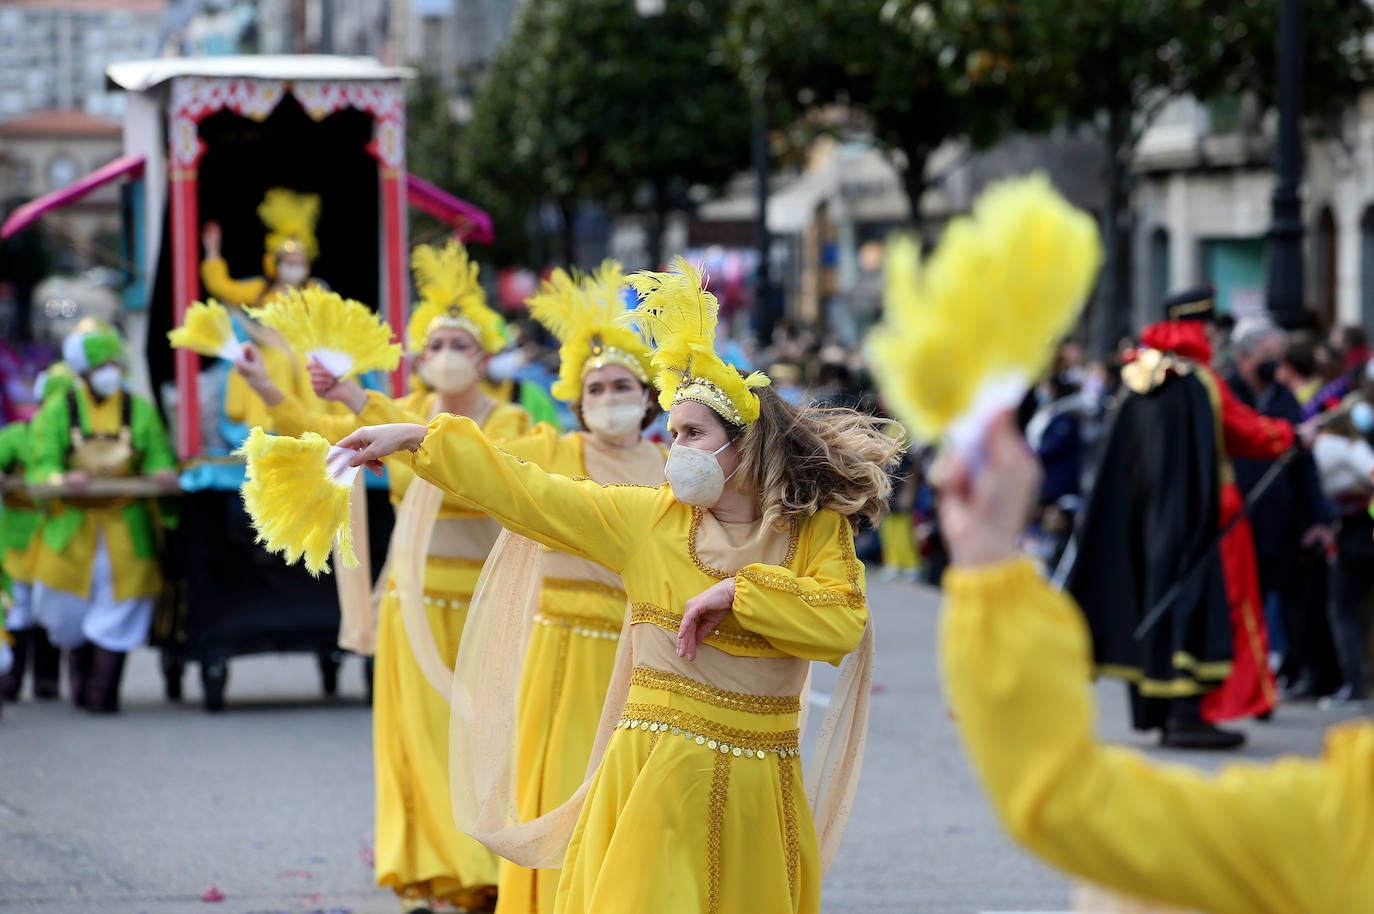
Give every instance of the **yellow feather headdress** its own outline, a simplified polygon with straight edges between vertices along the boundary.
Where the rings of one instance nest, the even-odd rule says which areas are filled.
[[[1058,341],[1072,328],[1092,287],[1102,257],[1096,221],[1061,198],[1042,174],[992,184],[974,203],[972,215],[952,220],[934,254],[922,264],[916,240],[907,237],[892,242],[888,254],[884,318],[869,340],[873,368],[891,408],[916,438],[929,442],[944,438],[964,452],[976,446],[987,423],[998,411],[1013,407],[1048,366]]]
[[[652,361],[660,404],[665,411],[681,401],[699,401],[736,426],[748,426],[758,419],[760,402],[754,390],[772,383],[761,371],[742,377],[734,366],[723,361],[714,350],[719,302],[705,287],[701,272],[681,257],[675,257],[670,272],[638,272],[626,280],[642,298],[637,308],[622,319],[639,327],[655,346]]]
[[[625,311],[620,294],[625,282],[621,264],[607,259],[593,275],[577,278],[562,269],[556,269],[527,302],[530,315],[560,341],[560,375],[550,390],[553,396],[565,402],[574,402],[581,398],[583,380],[588,371],[610,364],[620,365],[630,371],[645,385],[649,385],[652,368],[650,349],[635,332],[618,321]]]
[[[451,241],[441,249],[426,244],[417,246],[412,253],[411,266],[421,300],[412,313],[407,330],[407,344],[411,353],[423,350],[430,332],[439,327],[452,327],[469,331],[487,353],[497,353],[506,346],[505,324],[499,314],[487,305],[485,292],[478,282],[478,265],[470,259],[464,246],[456,241]]]
[[[268,230],[264,246],[268,253],[284,253],[296,250],[303,250],[312,262],[318,255],[318,243],[315,232],[320,210],[320,197],[314,194],[300,194],[285,188],[273,188],[267,192],[257,211],[259,217]]]
[[[401,345],[392,342],[392,329],[381,317],[363,304],[312,284],[302,289],[286,289],[262,308],[249,310],[250,316],[277,330],[296,351],[316,359],[338,378],[379,369],[389,371],[397,368],[401,355]]]
[[[224,306],[212,298],[205,302],[193,302],[187,311],[181,326],[168,332],[167,337],[172,347],[188,349],[203,355],[235,361],[242,356],[242,345],[236,338],[229,313]]]
[[[314,576],[325,570],[336,538],[345,567],[357,567],[350,526],[350,495],[358,469],[346,466],[351,453],[343,449],[331,447],[326,439],[310,431],[300,438],[266,434],[260,427],[254,427],[237,453],[246,457],[246,475],[240,494],[257,534],[257,541],[270,551],[282,554],[288,565],[304,559],[308,571]]]

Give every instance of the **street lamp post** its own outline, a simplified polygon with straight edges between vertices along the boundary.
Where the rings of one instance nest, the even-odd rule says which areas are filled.
[[[1296,328],[1305,323],[1304,300],[1303,222],[1301,211],[1300,188],[1302,173],[1302,156],[1300,142],[1303,13],[1302,0],[1279,0],[1278,86],[1279,112],[1275,169],[1276,181],[1272,200],[1267,292],[1269,310],[1276,323],[1287,328]]]

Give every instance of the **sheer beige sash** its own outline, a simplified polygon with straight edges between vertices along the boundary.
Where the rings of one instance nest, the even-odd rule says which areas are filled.
[[[334,572],[340,611],[340,627],[337,643],[340,648],[365,656],[373,655],[375,647],[377,608],[371,575],[369,541],[369,521],[364,477],[360,472],[355,479],[350,495],[350,529],[358,561],[356,567],[348,567],[341,559],[337,544],[334,550],[332,566]],[[384,587],[385,575],[378,582]]]

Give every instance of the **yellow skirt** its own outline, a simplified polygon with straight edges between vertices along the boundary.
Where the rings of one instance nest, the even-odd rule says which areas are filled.
[[[479,899],[497,884],[497,858],[477,842],[458,831],[452,818],[448,758],[449,706],[430,684],[413,657],[394,589],[389,587],[380,607],[374,669],[373,715],[376,798],[375,866],[377,884],[407,895],[421,895],[465,905]],[[425,610],[441,656],[450,667],[455,659],[480,563],[431,559],[426,566]]]
[[[99,534],[103,533],[113,576],[114,600],[121,601],[159,595],[162,583],[160,566],[155,556],[146,558],[138,556],[128,526],[121,509],[92,509],[87,509],[81,525],[64,550],[58,553],[48,546],[40,532],[36,537],[32,559],[32,578],[52,589],[89,598],[91,591],[92,572]]]
[[[637,670],[626,708],[597,774],[569,846],[555,909],[560,914],[603,914],[610,911],[652,911],[658,914],[735,914],[739,912],[819,912],[821,874],[814,825],[804,793],[797,744],[796,700],[784,711],[785,700],[728,693],[678,681],[675,677]]]
[[[611,676],[627,603],[623,591],[590,582],[546,582],[540,593],[540,607],[525,655],[519,702],[519,811],[526,820],[542,815],[566,801],[583,782]],[[528,869],[502,859],[497,914],[552,914],[560,869]]]

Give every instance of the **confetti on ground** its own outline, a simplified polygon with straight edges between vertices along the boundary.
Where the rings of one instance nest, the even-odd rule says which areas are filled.
[[[314,878],[314,873],[304,870],[286,870],[278,873],[276,878],[281,879],[287,879],[296,878],[308,880]]]
[[[308,895],[302,900],[301,905],[304,908],[310,908],[322,904],[324,899],[323,894],[317,893],[316,894]]]
[[[202,900],[206,902],[220,902],[224,900],[226,896],[213,884],[201,896]]]

